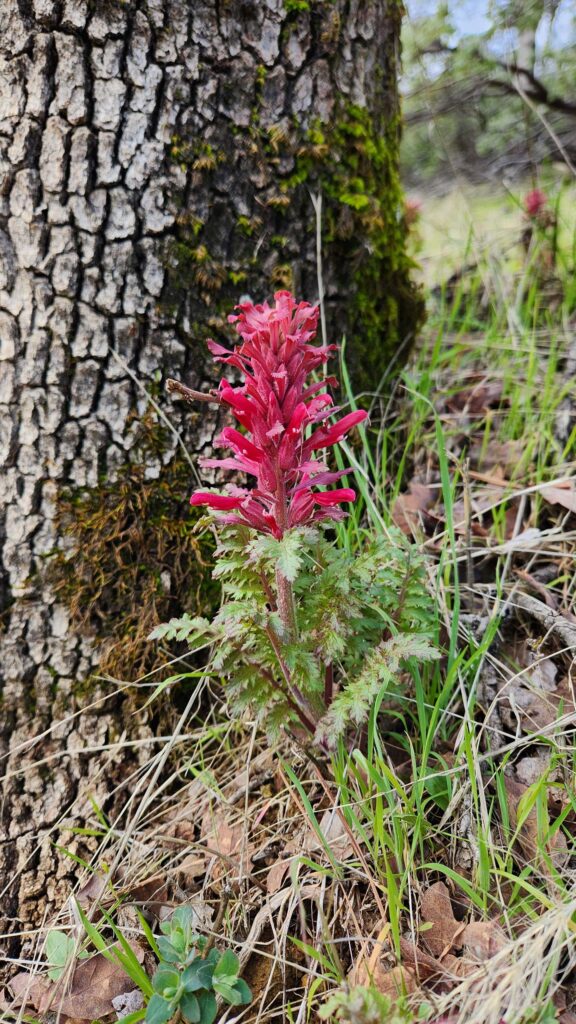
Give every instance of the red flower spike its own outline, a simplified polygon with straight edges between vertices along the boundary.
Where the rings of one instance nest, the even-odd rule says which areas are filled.
[[[338,481],[347,471],[329,472],[325,463],[310,458],[313,451],[328,448],[342,440],[349,430],[368,417],[364,411],[354,411],[330,426],[322,422],[337,412],[326,389],[337,382],[332,377],[309,383],[309,374],[325,364],[337,346],[314,346],[320,309],[305,302],[297,303],[289,291],[275,293],[275,305],[242,303],[229,318],[242,340],[235,350],[229,350],[210,339],[208,346],[215,360],[238,368],[244,379],[242,386],[234,387],[224,378],[220,384],[219,395],[247,434],[228,426],[221,432],[216,444],[232,449],[233,457],[201,460],[204,466],[223,468],[256,476],[257,484],[253,491],[232,488],[234,493],[221,495],[200,491],[191,497],[192,505],[206,505],[216,511],[229,513],[220,517],[224,524],[244,524],[280,539],[287,529],[312,523],[322,519],[338,519],[345,515],[340,504],[355,501],[355,492],[348,488],[320,492],[312,489]]]

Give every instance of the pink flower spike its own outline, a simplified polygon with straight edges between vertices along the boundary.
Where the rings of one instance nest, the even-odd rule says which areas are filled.
[[[205,505],[215,510],[222,511],[227,511],[240,508],[246,497],[236,496],[237,497],[216,494],[209,492],[203,492],[199,491],[194,493],[190,499],[190,505],[197,506]]]
[[[232,449],[232,457],[202,459],[201,464],[208,469],[228,470],[257,477],[255,488],[243,490],[228,486],[226,495],[201,490],[192,496],[192,505],[205,505],[220,513],[220,523],[243,524],[256,531],[281,538],[288,529],[328,519],[341,519],[346,513],[339,504],[355,500],[355,493],[347,487],[325,492],[316,490],[337,483],[349,470],[331,472],[323,459],[314,457],[315,449],[326,449],[339,442],[355,425],[364,421],[368,414],[357,409],[330,425],[324,422],[338,414],[328,389],[335,383],[334,378],[324,377],[311,382],[310,374],[324,365],[337,346],[314,345],[319,316],[319,307],[296,301],[290,292],[283,290],[275,294],[273,303],[242,302],[229,318],[240,337],[236,347],[229,349],[210,339],[208,346],[215,360],[239,371],[240,380],[234,385],[224,377],[220,382],[218,397],[229,408],[241,429],[226,425],[214,443]]]
[[[342,488],[326,492],[322,492],[314,494],[314,501],[322,507],[326,507],[344,502],[354,502],[356,498],[356,493],[353,489],[347,488]]]

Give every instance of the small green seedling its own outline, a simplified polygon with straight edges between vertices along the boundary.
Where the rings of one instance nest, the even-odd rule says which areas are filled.
[[[165,1024],[179,1014],[187,1024],[212,1024],[217,1014],[216,996],[220,996],[226,1003],[236,1006],[249,1004],[252,997],[249,987],[239,976],[239,959],[230,949],[221,954],[215,947],[208,948],[208,941],[194,933],[194,920],[192,908],[184,906],[177,909],[169,920],[161,925],[162,934],[157,941],[160,962],[152,981],[153,993],[148,1004],[145,1021],[149,1024]]]
[[[62,975],[67,965],[75,955],[80,959],[87,957],[88,953],[84,951],[76,953],[76,944],[75,940],[64,932],[59,930],[52,930],[47,934],[45,948],[46,957],[49,964],[48,977],[53,981],[57,981]]]

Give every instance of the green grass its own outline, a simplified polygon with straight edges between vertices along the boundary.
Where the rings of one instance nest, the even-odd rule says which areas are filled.
[[[504,186],[463,184],[453,186],[447,193],[439,196],[412,197],[421,201],[421,212],[415,235],[415,256],[420,264],[420,276],[427,287],[433,288],[467,263],[495,261],[499,264],[504,260],[508,268],[517,271],[521,265],[522,255],[519,239],[525,223],[522,207],[523,196],[535,186],[528,180],[520,184],[516,183],[508,190]],[[558,202],[559,248],[567,256],[573,257],[576,222],[576,183],[550,171],[539,184],[548,194],[553,206]]]
[[[388,925],[392,951],[399,955],[401,937],[409,930],[418,942],[417,908],[420,891],[430,882],[441,877],[468,900],[470,918],[499,921],[513,945],[495,964],[489,1011],[486,986],[465,981],[440,1003],[442,1010],[478,1024],[551,1019],[550,995],[563,975],[558,966],[576,926],[572,879],[554,859],[554,846],[559,834],[570,851],[574,840],[564,826],[574,807],[572,739],[573,719],[531,736],[506,736],[505,750],[491,752],[486,730],[486,708],[479,695],[479,679],[485,666],[497,664],[495,643],[502,634],[502,615],[516,583],[515,566],[538,567],[541,549],[565,559],[565,574],[549,584],[550,591],[568,613],[574,602],[574,537],[564,512],[545,505],[537,490],[546,482],[574,475],[576,449],[574,428],[566,439],[558,435],[557,416],[567,402],[576,407],[576,385],[562,367],[571,338],[563,328],[563,311],[533,319],[537,295],[525,295],[512,329],[499,295],[493,295],[481,322],[468,284],[435,311],[415,359],[401,377],[393,403],[374,396],[374,409],[381,413],[377,428],[362,432],[361,447],[343,446],[342,462],[354,465],[361,500],[340,530],[341,542],[350,549],[361,546],[367,534],[385,534],[393,519],[395,501],[415,474],[434,483],[440,496],[444,525],[435,532],[434,544],[416,527],[414,541],[430,554],[431,591],[437,603],[439,634],[446,656],[443,663],[411,669],[406,691],[387,706],[384,728],[378,714],[388,696],[383,692],[371,717],[365,750],[340,748],[333,762],[337,804],[354,836],[363,844],[366,860],[355,869],[368,874]],[[474,489],[489,488],[491,472],[506,480],[497,495],[490,496],[491,522],[485,540],[462,533],[462,501],[468,488],[465,457],[472,441],[480,442],[480,461],[498,447],[520,442],[510,466],[485,469]],[[550,767],[524,792],[512,823],[505,779],[524,749],[551,751]],[[502,393],[496,408],[464,418],[450,412],[449,401],[468,391],[477,380],[497,384]],[[528,558],[514,548],[514,537],[527,525],[549,533]],[[476,583],[470,595],[462,569],[466,564],[479,565],[491,558],[489,578]],[[486,622],[480,638],[470,631],[471,597],[479,603]],[[565,802],[560,813],[549,810],[550,776]],[[557,643],[549,653],[567,668],[573,654]],[[529,644],[534,630],[518,619],[515,627],[520,641]],[[399,773],[390,755],[391,746],[404,752],[405,766]],[[534,927],[534,955],[522,945],[524,930]],[[532,835],[532,857],[520,846],[525,829]],[[470,867],[465,873],[458,862],[458,847],[467,851]],[[485,212],[497,211],[497,200],[483,199]],[[516,523],[509,548],[511,515]],[[514,271],[502,260],[502,275]]]

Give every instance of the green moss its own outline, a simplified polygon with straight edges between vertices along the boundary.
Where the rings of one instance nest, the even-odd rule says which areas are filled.
[[[328,125],[318,121],[310,129],[298,156],[295,170],[284,186],[287,193],[308,184],[322,191],[324,202],[323,240],[328,261],[334,265],[345,287],[348,298],[346,332],[351,343],[348,349],[353,380],[358,389],[374,390],[400,345],[413,337],[423,318],[423,298],[410,279],[412,263],[407,255],[403,197],[398,168],[399,118],[394,116],[379,131],[367,109],[346,104],[335,123]]]
[[[134,679],[165,661],[146,638],[155,625],[187,610],[194,614],[211,612],[219,597],[208,568],[213,549],[211,535],[196,536],[194,530],[199,514],[190,510],[187,499],[191,488],[189,464],[177,453],[156,479],[146,479],[146,465],[161,458],[168,444],[166,430],[150,412],[140,424],[138,439],[129,462],[115,481],[105,478],[94,488],[68,491],[60,497],[59,516],[61,530],[68,543],[67,553],[57,552],[50,561],[49,576],[57,596],[68,605],[74,627],[85,632],[102,645],[100,668],[118,678]]]

